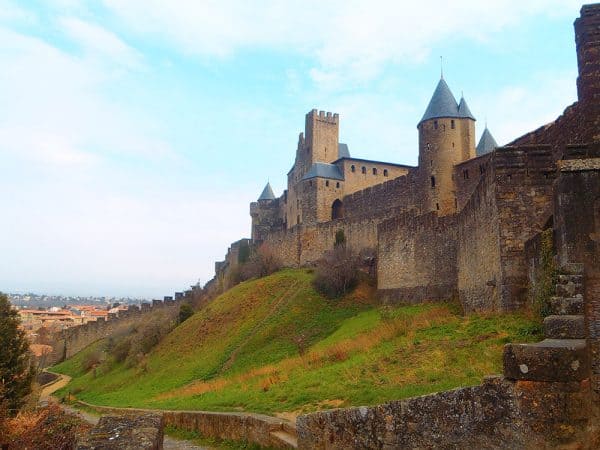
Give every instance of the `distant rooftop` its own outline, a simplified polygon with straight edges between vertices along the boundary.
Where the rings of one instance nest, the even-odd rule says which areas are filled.
[[[441,78],[434,92],[426,110],[419,124],[424,121],[436,118],[468,118],[475,120],[464,98],[461,98],[460,106],[457,102],[455,98],[447,84],[443,78]]]
[[[488,128],[487,129],[487,125],[484,131],[476,148],[476,155],[479,156],[489,153],[496,149],[498,145]]]
[[[327,163],[317,162],[312,165],[310,169],[302,178],[302,180],[306,180],[317,177],[324,178],[334,179],[339,180],[345,180],[341,170],[337,165]]]
[[[270,182],[268,182],[262,192],[258,199],[259,201],[264,200],[273,200],[276,198],[270,184]]]

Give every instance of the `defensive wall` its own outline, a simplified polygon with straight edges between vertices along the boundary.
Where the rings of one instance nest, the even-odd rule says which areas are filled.
[[[56,333],[52,340],[52,352],[45,358],[45,365],[50,366],[72,356],[98,340],[105,338],[123,331],[142,321],[149,314],[155,311],[167,308],[178,309],[183,298],[181,295],[178,299],[173,299],[167,296],[164,301],[158,300],[153,300],[152,303],[142,303],[140,307],[131,304],[127,310],[123,310],[118,313],[109,313],[107,320],[99,318],[95,321],[91,321],[84,324],[67,328]]]
[[[481,385],[371,406],[325,411],[300,416],[297,420],[298,449],[488,448],[540,449],[563,448],[595,449],[600,446],[600,168],[600,143],[587,146],[571,147],[559,163],[551,199],[554,220],[543,225],[553,225],[556,256],[560,265],[555,294],[550,303],[551,311],[544,321],[545,341],[533,344],[506,344],[504,352],[504,375],[487,377]],[[505,191],[495,192],[496,183],[491,179],[508,176],[500,163],[498,172],[488,170],[470,202],[497,208],[496,201],[503,198]],[[542,246],[534,243],[540,237],[539,233],[528,242],[528,256],[539,262]],[[545,185],[545,168],[541,164],[539,178],[530,189]],[[481,215],[473,219],[471,226],[478,226],[476,222],[485,218],[485,208],[477,208]],[[490,228],[501,227],[499,213],[498,220]],[[495,261],[502,260],[499,250]],[[519,169],[526,173],[527,164]],[[465,222],[459,228],[470,226]]]

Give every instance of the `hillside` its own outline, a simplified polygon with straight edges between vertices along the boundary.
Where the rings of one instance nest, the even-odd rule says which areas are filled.
[[[63,391],[76,392],[79,399],[96,404],[174,409],[243,410],[270,413],[307,411],[332,407],[371,404],[479,383],[484,375],[501,372],[501,355],[504,342],[537,341],[540,328],[534,320],[522,315],[474,315],[463,318],[452,304],[442,303],[397,307],[376,306],[374,288],[362,283],[352,294],[338,300],[326,300],[311,287],[312,274],[306,270],[285,270],[268,277],[243,283],[222,295],[170,333],[148,356],[144,365],[130,368],[114,363],[108,356],[97,369],[85,373],[82,366],[88,353],[104,349],[105,342],[101,341],[52,369],[73,376],[73,381]]]

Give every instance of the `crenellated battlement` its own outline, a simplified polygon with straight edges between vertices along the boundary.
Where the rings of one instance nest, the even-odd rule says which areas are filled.
[[[339,124],[339,114],[321,110],[313,109],[307,114],[307,119],[316,120],[333,124]]]

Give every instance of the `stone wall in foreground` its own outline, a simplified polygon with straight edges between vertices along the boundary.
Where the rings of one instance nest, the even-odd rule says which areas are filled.
[[[580,442],[579,449],[592,449],[598,442],[597,426],[592,415],[592,398],[587,394],[589,386],[584,383],[536,383],[521,381],[513,382],[500,377],[490,377],[481,385],[397,401],[375,406],[333,410],[300,416],[297,420],[298,449],[363,449],[436,448],[457,449],[461,448],[486,449],[545,449],[556,448],[562,443]]]

